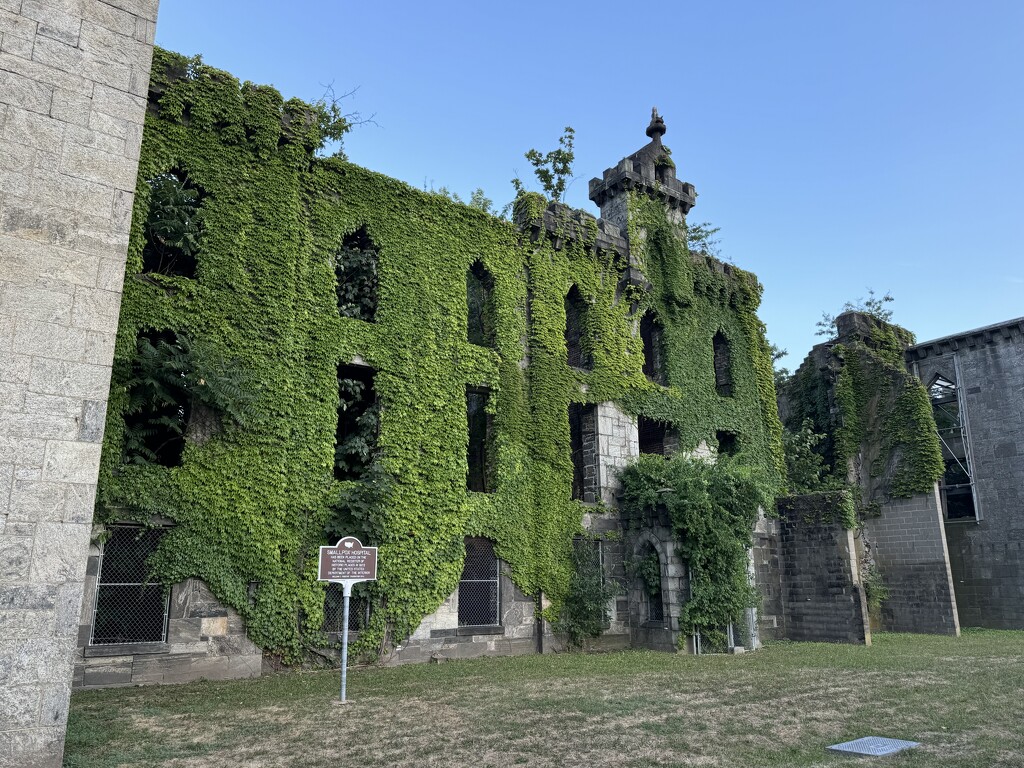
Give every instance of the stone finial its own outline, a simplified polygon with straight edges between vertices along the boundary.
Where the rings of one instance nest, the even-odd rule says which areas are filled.
[[[646,135],[655,140],[659,140],[667,131],[664,119],[658,113],[656,107],[653,107],[651,121],[646,130]]]

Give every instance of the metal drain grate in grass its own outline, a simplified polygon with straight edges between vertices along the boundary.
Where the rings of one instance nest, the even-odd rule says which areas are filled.
[[[917,746],[918,742],[908,741],[874,736],[870,736],[826,747],[830,751],[841,753],[871,756],[884,756]]]

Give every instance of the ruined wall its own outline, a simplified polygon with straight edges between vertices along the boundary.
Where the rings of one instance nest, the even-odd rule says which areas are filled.
[[[870,543],[874,560],[889,591],[889,597],[882,603],[881,628],[888,631],[959,635],[956,600],[953,592],[949,561],[942,529],[942,518],[937,488],[930,494],[921,494],[907,499],[891,499],[882,505],[879,517],[864,520],[864,538]]]
[[[785,637],[792,640],[858,643],[871,643],[864,591],[860,584],[859,571],[853,531],[843,526],[831,493],[780,498],[778,527],[782,569],[782,600],[785,617]]]
[[[0,766],[60,766],[106,402],[139,153],[158,1],[102,2],[95,0],[49,3],[15,0],[0,5],[0,713]]]
[[[1011,629],[1024,629],[1024,492],[1024,318],[990,327],[918,345],[908,351],[907,359],[927,387],[937,374],[958,385],[964,404],[964,434],[971,448],[978,519],[946,520],[945,531],[961,625]]]

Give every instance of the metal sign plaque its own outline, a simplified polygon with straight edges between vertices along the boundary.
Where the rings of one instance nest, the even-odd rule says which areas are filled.
[[[334,582],[353,582],[375,580],[377,573],[377,547],[364,547],[356,537],[344,537],[333,547],[326,546],[320,547],[318,580]]]

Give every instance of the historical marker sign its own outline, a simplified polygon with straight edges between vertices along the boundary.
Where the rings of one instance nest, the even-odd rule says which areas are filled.
[[[343,582],[347,581],[356,582],[376,579],[377,565],[377,547],[364,547],[356,537],[344,537],[333,547],[325,546],[320,548],[318,581]]]
[[[340,703],[346,704],[346,691],[348,644],[349,606],[353,584],[364,581],[376,580],[377,570],[377,547],[364,547],[357,538],[349,536],[341,539],[334,547],[326,546],[320,547],[318,580],[343,584],[343,620]]]

